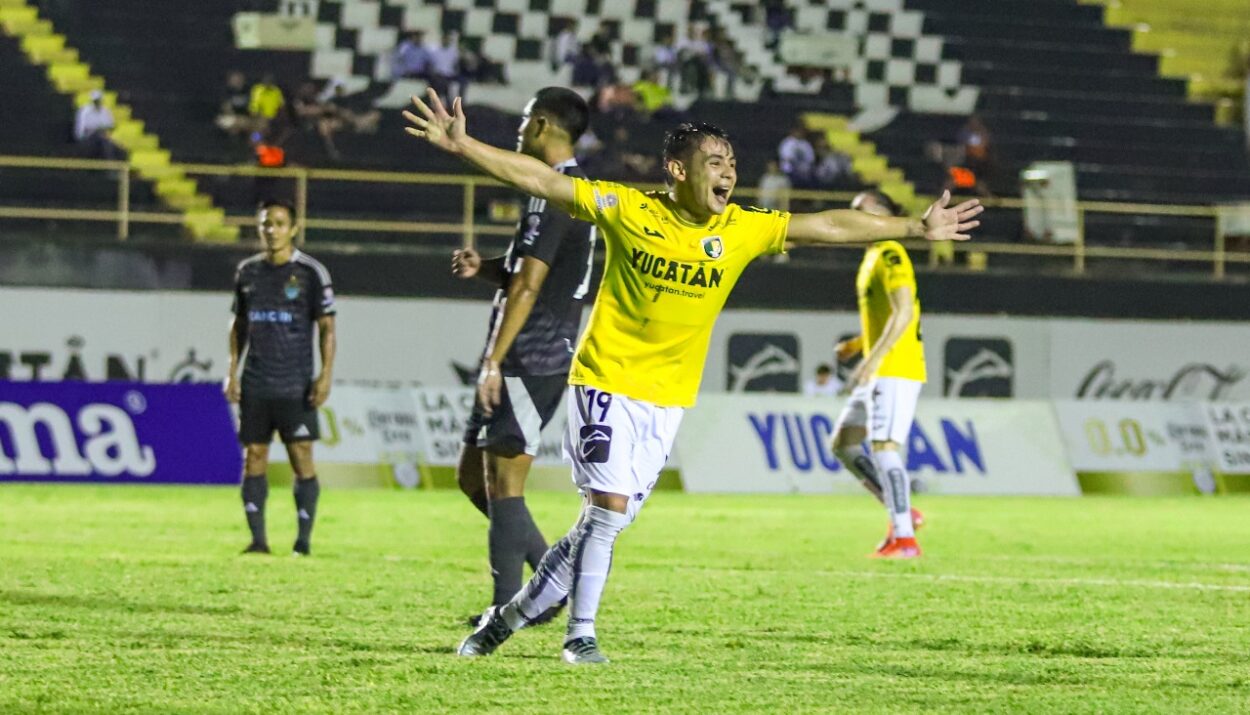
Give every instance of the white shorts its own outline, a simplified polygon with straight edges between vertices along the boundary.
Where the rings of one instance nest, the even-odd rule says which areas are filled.
[[[653,489],[671,451],[684,411],[678,407],[659,407],[649,403],[583,386],[571,386],[567,394],[568,425],[564,441],[564,457],[572,463],[572,480],[583,494],[587,489],[629,496],[630,501],[627,513],[632,521]]]
[[[869,440],[874,442],[891,441],[906,447],[915,415],[918,398],[924,383],[903,378],[881,377],[855,388],[838,418],[835,432],[845,427],[867,428]]]

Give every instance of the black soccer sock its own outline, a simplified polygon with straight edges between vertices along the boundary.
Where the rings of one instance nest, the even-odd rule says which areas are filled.
[[[537,526],[527,508],[525,506],[525,517],[529,534],[525,541],[525,561],[530,567],[532,572],[536,572],[541,561],[549,548],[545,538]]]
[[[309,545],[313,527],[320,490],[319,482],[315,476],[307,479],[297,478],[294,489],[294,497],[297,510],[298,522],[298,544]]]
[[[267,480],[264,475],[245,475],[242,484],[242,500],[248,525],[251,532],[253,544],[262,545],[267,545],[264,511],[269,489]]]
[[[470,494],[466,495],[473,505],[485,516],[489,519],[490,515],[489,501],[485,488]]]
[[[530,539],[530,530],[533,522],[526,507],[524,497],[513,497],[490,501],[489,556],[494,584],[493,605],[507,604],[521,588],[523,564],[526,560]]]

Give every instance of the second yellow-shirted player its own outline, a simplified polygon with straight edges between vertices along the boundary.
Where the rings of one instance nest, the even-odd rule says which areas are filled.
[[[913,264],[901,243],[887,240],[872,244],[866,250],[856,277],[856,291],[861,324],[861,336],[838,347],[841,359],[862,352],[862,360],[845,385],[851,396],[837,420],[832,447],[839,459],[886,508],[890,519],[890,532],[872,555],[882,558],[914,558],[921,555],[913,530],[923,522],[923,516],[910,506],[910,483],[901,448],[907,444],[920,391],[927,378],[921,330],[921,313]],[[851,207],[873,215],[894,216],[899,210],[888,197],[873,190],[857,195]],[[862,446],[866,439],[872,447],[867,453]]]
[[[468,136],[459,98],[449,112],[431,91],[428,105],[414,96],[415,113],[407,111],[408,133],[461,158],[528,195],[547,200],[598,226],[606,248],[604,277],[571,367],[565,452],[573,465],[573,477],[586,500],[573,528],[548,551],[533,578],[509,604],[486,612],[480,626],[458,649],[460,656],[484,656],[567,594],[570,620],[561,657],[571,664],[607,662],[598,647],[595,618],[619,533],[633,520],[650,493],[672,447],[685,408],[694,404],[714,323],[735,283],[753,258],[799,245],[830,245],[913,237],[935,240],[965,239],[982,208],[974,201],[948,208],[946,195],[920,220],[873,216],[850,210],[796,215],[729,204],[737,179],[734,151],[724,132],[708,124],[683,124],[666,136],[663,154],[668,190],[644,193],[619,184],[573,179],[530,157],[486,145]]]

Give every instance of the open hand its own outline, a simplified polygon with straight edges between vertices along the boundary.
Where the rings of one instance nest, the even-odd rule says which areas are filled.
[[[477,275],[481,266],[481,256],[474,248],[465,248],[453,251],[452,261],[451,265],[453,274],[458,278],[465,279],[471,278]]]
[[[967,240],[972,238],[967,232],[979,226],[980,222],[973,219],[985,210],[975,198],[953,207],[948,207],[951,197],[949,190],[943,192],[942,196],[928,208],[922,219],[925,227],[925,239],[930,241]]]
[[[412,136],[425,139],[431,144],[443,150],[454,154],[459,153],[462,144],[467,137],[466,120],[462,108],[461,99],[457,96],[453,101],[450,115],[434,89],[427,89],[428,105],[417,96],[412,96],[412,102],[418,114],[405,110],[402,114],[411,126],[405,127],[405,131]]]

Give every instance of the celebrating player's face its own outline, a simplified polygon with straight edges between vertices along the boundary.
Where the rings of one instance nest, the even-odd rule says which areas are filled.
[[[688,186],[688,190],[683,192],[699,211],[715,215],[722,214],[726,209],[737,180],[736,161],[732,146],[726,141],[714,138],[707,138],[692,154],[686,164],[684,181]]]
[[[295,226],[290,212],[284,206],[270,206],[261,209],[258,218],[258,232],[266,250],[272,253],[278,253],[291,246],[295,233]]]

